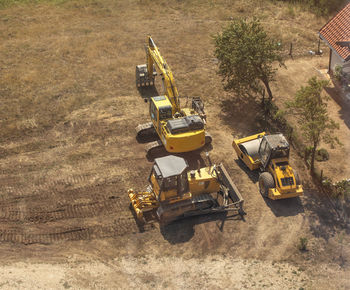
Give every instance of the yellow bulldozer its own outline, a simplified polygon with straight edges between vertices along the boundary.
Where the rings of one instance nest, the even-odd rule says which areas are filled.
[[[263,132],[258,134],[247,137],[241,139],[233,140],[232,145],[238,156],[250,170],[260,169],[261,172],[259,176],[259,190],[262,196],[275,200],[295,197],[303,195],[303,189],[297,172],[293,170],[289,163],[289,156],[290,148],[289,144],[282,134],[265,135],[267,134]]]
[[[128,192],[132,209],[135,213],[139,224],[143,225],[151,221],[158,220],[161,225],[165,225],[177,219],[196,215],[232,211],[236,211],[241,215],[245,214],[243,208],[243,198],[222,164],[218,165],[213,165],[195,170],[189,170],[188,164],[184,158],[172,155],[156,158],[148,179],[149,185],[145,192],[135,192],[132,188]]]
[[[149,100],[149,113],[151,118],[151,122],[141,124],[136,127],[137,135],[138,140],[149,140],[151,136],[156,136],[157,140],[148,143],[146,147],[147,155],[152,156],[156,155],[159,151],[164,149],[168,152],[175,153],[180,153],[193,151],[203,147],[206,144],[211,143],[212,139],[210,135],[205,132],[205,128],[206,116],[204,110],[204,105],[199,96],[192,98],[192,108],[181,108],[178,91],[173,76],[172,72],[169,66],[161,55],[151,36],[148,36],[146,50],[147,64],[136,65],[136,85],[139,89],[143,87],[154,86],[157,73],[161,74],[164,91],[164,95],[151,97]]]

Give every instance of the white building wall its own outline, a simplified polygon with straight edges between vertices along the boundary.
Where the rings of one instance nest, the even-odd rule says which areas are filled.
[[[332,55],[331,58],[330,69],[334,74],[335,67],[338,65],[343,66],[345,64],[342,58],[336,53],[332,50],[331,51]]]

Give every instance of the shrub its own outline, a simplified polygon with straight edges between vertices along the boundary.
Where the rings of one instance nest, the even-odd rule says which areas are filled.
[[[307,249],[308,239],[305,237],[301,237],[299,241],[298,248],[301,251],[306,251]]]
[[[317,150],[316,154],[315,159],[320,162],[323,161],[329,160],[329,154],[327,150],[323,148],[322,148],[318,150]]]

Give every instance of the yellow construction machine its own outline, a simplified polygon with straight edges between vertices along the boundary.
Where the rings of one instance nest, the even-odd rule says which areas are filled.
[[[204,110],[204,105],[200,98],[196,97],[192,99],[192,108],[181,108],[180,104],[178,91],[170,68],[160,53],[152,38],[148,36],[146,50],[147,64],[136,65],[136,86],[140,88],[154,85],[157,72],[161,75],[163,83],[164,95],[151,97],[149,100],[149,113],[151,118],[151,122],[138,125],[136,128],[138,140],[149,140],[149,136],[157,136],[158,140],[148,143],[146,147],[147,154],[151,156],[155,155],[158,151],[165,148],[167,152],[178,153],[193,151],[202,147],[206,144],[210,143],[212,139],[205,131],[205,124],[206,116]]]
[[[139,224],[143,224],[151,221],[158,220],[161,225],[165,225],[177,219],[190,216],[229,211],[235,211],[242,215],[245,214],[243,210],[243,198],[222,164],[218,165],[213,165],[195,170],[190,170],[187,161],[181,157],[170,155],[164,157],[156,158],[153,165],[148,179],[149,185],[146,191],[142,192],[135,192],[132,188],[127,192],[131,201],[131,207],[135,213]]]
[[[263,197],[267,197],[273,200],[289,198],[295,197],[303,195],[303,189],[297,172],[293,170],[289,163],[289,153],[290,149],[289,144],[283,135],[281,134],[266,135],[266,132],[261,133],[233,141],[233,147],[236,152],[238,157],[243,161],[250,170],[260,169],[261,173],[259,177],[259,190]]]

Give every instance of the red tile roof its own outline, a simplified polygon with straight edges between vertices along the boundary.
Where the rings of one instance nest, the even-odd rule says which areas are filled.
[[[348,3],[341,11],[326,24],[320,29],[319,34],[322,39],[326,41],[329,46],[334,50],[346,61],[350,60],[350,48],[347,46],[341,46],[335,43],[337,42],[348,41],[350,38],[350,3]]]

